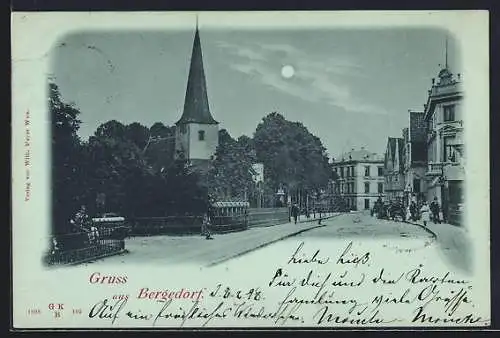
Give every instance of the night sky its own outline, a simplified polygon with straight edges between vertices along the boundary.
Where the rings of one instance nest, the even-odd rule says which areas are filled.
[[[408,109],[423,109],[432,77],[436,77],[445,60],[446,31],[435,29],[379,29],[365,30],[343,29],[315,30],[205,30],[200,24],[200,32],[211,112],[215,119],[235,137],[245,134],[251,136],[260,120],[271,111],[279,111],[289,120],[302,122],[311,132],[320,137],[331,156],[337,156],[342,152],[363,146],[372,152],[384,152],[388,136],[401,137],[401,129],[408,124]],[[192,30],[83,32],[67,35],[58,42],[52,62],[52,72],[65,101],[75,103],[80,110],[82,123],[79,134],[84,139],[93,134],[99,124],[115,118],[123,123],[139,122],[149,127],[157,121],[170,126],[181,117],[194,32],[194,26]],[[448,46],[448,63],[453,73],[460,72],[459,56],[455,40],[450,36]]]

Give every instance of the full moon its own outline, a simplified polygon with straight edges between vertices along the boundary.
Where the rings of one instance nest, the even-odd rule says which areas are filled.
[[[287,79],[293,77],[293,76],[295,72],[294,68],[290,65],[286,65],[282,67],[281,72],[282,76]]]

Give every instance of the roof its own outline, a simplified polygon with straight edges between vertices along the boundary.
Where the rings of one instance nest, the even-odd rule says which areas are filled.
[[[370,152],[367,150],[363,148],[359,149],[361,150],[356,150],[352,149],[352,150],[341,155],[340,160],[341,162],[350,161],[362,162],[365,161],[383,161],[383,160],[382,156],[376,153]]]
[[[192,53],[185,98],[183,113],[180,119],[175,123],[178,124],[194,123],[205,124],[219,124],[212,116],[209,107],[206,82],[203,61],[200,38],[198,28],[196,28],[195,37],[194,37]]]
[[[457,79],[455,79],[454,74],[446,67],[441,69],[438,75],[438,80],[436,84],[433,78],[432,86],[428,93],[427,101],[424,105],[425,115],[425,119],[428,120],[430,119],[434,112],[435,108],[437,102],[454,102],[462,99],[463,93],[462,86],[462,82],[461,75],[457,74]]]
[[[386,152],[385,157],[385,165],[387,169],[397,169],[392,167],[395,163],[397,156],[399,160],[399,169],[402,170],[404,165],[403,157],[404,155],[404,139],[402,138],[389,137],[388,139]],[[388,164],[389,160],[391,163],[391,168]],[[395,148],[397,144],[397,149]]]
[[[402,133],[404,141],[407,142],[409,139],[409,129],[410,128],[407,127],[403,128]]]

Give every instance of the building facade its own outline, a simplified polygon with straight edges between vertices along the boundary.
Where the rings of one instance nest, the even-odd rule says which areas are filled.
[[[340,161],[333,161],[333,168],[338,178],[333,184],[333,188],[336,194],[342,197],[350,210],[367,210],[372,208],[379,196],[383,197],[385,192],[384,183],[384,162],[382,157],[375,153],[371,153],[363,148],[360,150],[352,150],[342,155]]]
[[[212,116],[209,105],[200,37],[198,26],[196,28],[193,45],[186,91],[183,113],[180,119],[176,122],[175,145],[175,150],[176,158],[182,156],[195,166],[202,166],[208,163],[214,154],[219,142],[219,124]]]
[[[409,127],[403,129],[404,152],[403,161],[404,189],[404,202],[407,206],[412,198],[415,202],[420,203],[426,198],[426,178],[425,174],[427,170],[427,129],[424,117],[424,112],[414,111],[410,110],[408,115],[409,117]]]
[[[426,172],[427,200],[432,201],[436,196],[442,207],[443,216],[447,222],[457,225],[461,224],[461,216],[463,212],[465,168],[465,158],[463,150],[463,121],[461,107],[463,96],[462,84],[459,73],[456,79],[446,65],[438,74],[438,81],[432,80],[432,86],[428,93],[427,102],[424,106],[424,119],[428,129],[426,144],[427,150],[427,168]]]
[[[404,138],[399,138],[389,137],[384,158],[384,169],[385,191],[385,199],[388,201],[392,201],[398,199],[403,199],[405,186],[404,167]]]

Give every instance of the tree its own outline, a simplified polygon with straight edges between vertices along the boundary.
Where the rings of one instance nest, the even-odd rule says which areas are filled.
[[[137,122],[135,122],[130,124],[125,127],[125,134],[126,138],[132,141],[139,149],[143,149],[147,144],[150,137],[150,130],[145,126]]]
[[[297,196],[302,192],[316,194],[325,188],[332,176],[332,170],[327,153],[319,138],[309,132],[301,122],[289,122],[280,114],[274,112],[264,117],[256,129],[253,140],[258,161],[264,164],[266,178],[271,189],[275,191],[281,187],[285,187],[288,194]]]
[[[87,182],[87,199],[91,205],[96,205],[96,197],[105,195],[105,210],[119,213],[129,218],[174,215],[184,214],[188,212],[204,212],[207,208],[207,191],[200,183],[199,175],[189,169],[186,161],[182,159],[173,161],[173,147],[169,147],[173,141],[173,130],[159,123],[155,124],[149,129],[137,123],[124,125],[117,121],[113,120],[100,125],[85,147]],[[167,143],[163,141],[147,143],[150,138],[166,138]]]
[[[252,140],[246,136],[240,136],[237,140],[233,139],[224,128],[219,133],[219,142],[209,174],[209,182],[210,190],[217,200],[226,200],[243,199],[248,200],[248,196],[252,193],[254,188],[253,175],[254,173],[252,165],[256,160]]]
[[[189,166],[187,161],[183,159],[177,159],[163,174],[167,195],[165,199],[166,211],[171,215],[202,214],[208,210],[209,202],[209,194],[206,185],[202,184],[200,175]]]
[[[147,186],[153,174],[152,170],[146,161],[140,148],[142,140],[138,139],[139,134],[134,132],[141,131],[140,125],[134,125],[130,128],[117,121],[113,120],[99,126],[94,135],[89,138],[86,149],[87,194],[87,199],[92,211],[96,212],[93,207],[96,196],[102,194],[106,195],[105,204],[105,210],[99,210],[100,212],[107,211],[112,211],[128,216],[133,216],[138,208],[139,199],[132,197],[142,191],[143,186]]]
[[[81,142],[77,134],[81,122],[78,118],[80,112],[74,105],[63,102],[58,86],[54,82],[50,82],[49,85],[48,101],[49,111],[51,117],[52,141],[52,214],[53,234],[59,234],[71,232],[70,220],[82,202],[83,188],[83,173],[81,165],[82,155],[82,151]]]
[[[149,143],[145,151],[145,155],[148,162],[156,171],[160,171],[164,170],[173,164],[174,160],[175,144],[175,126],[170,127],[166,126],[159,122],[153,124],[149,130]]]

